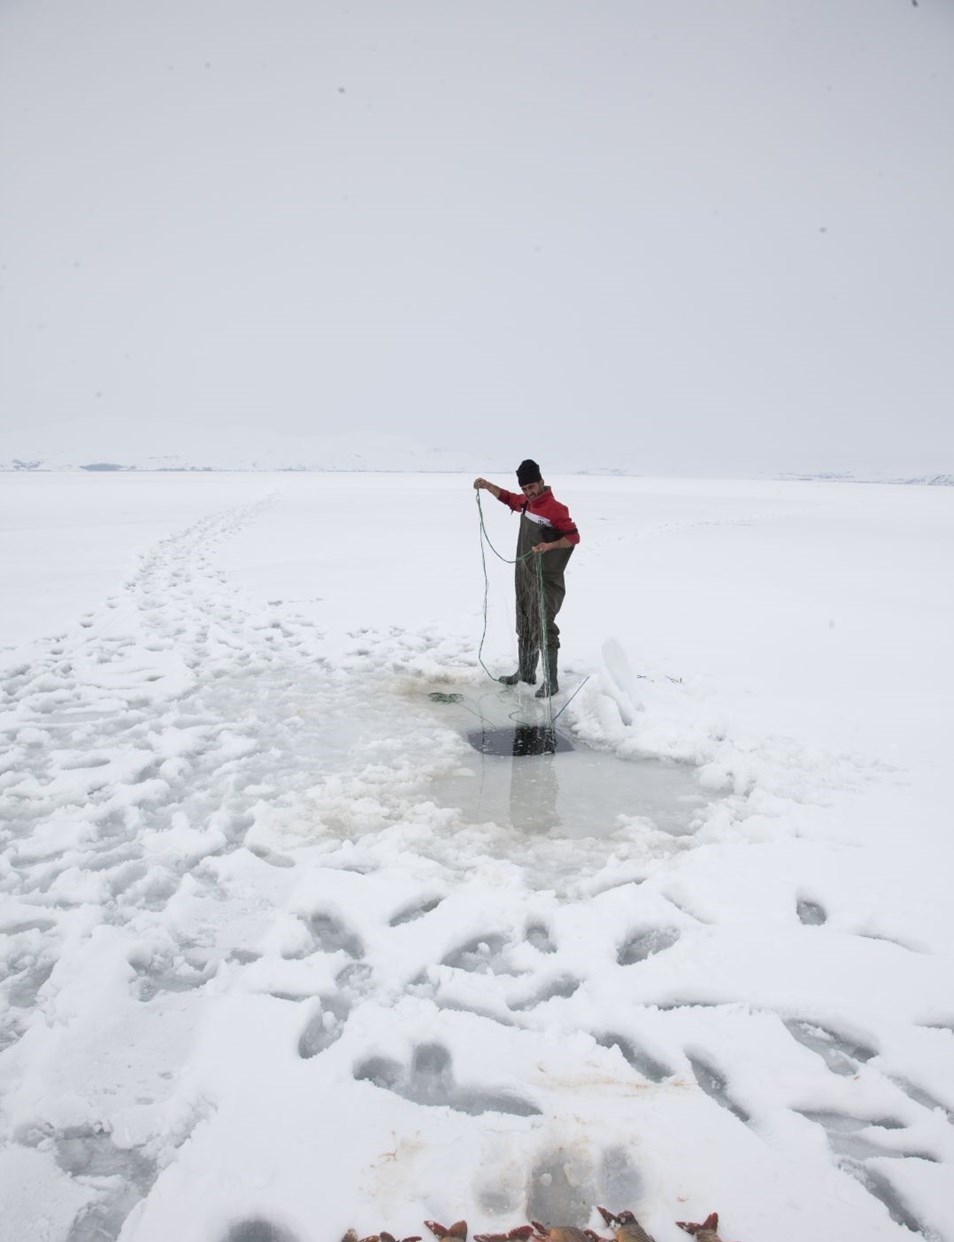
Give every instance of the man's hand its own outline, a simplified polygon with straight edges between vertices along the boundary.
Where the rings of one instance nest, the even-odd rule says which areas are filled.
[[[542,542],[533,546],[532,551],[536,554],[541,554],[556,549],[569,548],[573,546],[565,536],[561,536],[558,540],[551,542]]]
[[[489,485],[487,480],[481,477],[474,480],[473,487],[478,490],[483,489],[489,489]]]

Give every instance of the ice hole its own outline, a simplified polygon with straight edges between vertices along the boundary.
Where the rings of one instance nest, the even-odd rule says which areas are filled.
[[[489,727],[467,732],[467,739],[476,750],[487,755],[511,756],[517,758],[546,755],[573,750],[570,740],[553,726],[528,724],[501,728]]]

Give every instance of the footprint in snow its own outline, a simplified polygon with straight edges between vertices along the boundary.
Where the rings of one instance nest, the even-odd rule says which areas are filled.
[[[7,1001],[10,1008],[21,1009],[31,1009],[36,1003],[38,994],[51,975],[55,966],[55,962],[28,958],[28,962],[14,978],[7,993]]]
[[[889,944],[909,952],[918,953],[926,951],[913,946],[902,941],[891,935],[875,930],[867,929],[856,932],[860,937],[869,940],[878,941]]]
[[[62,770],[69,771],[79,771],[99,768],[108,765],[111,761],[108,757],[94,754],[86,755],[78,754],[67,760],[61,761],[59,765]]]
[[[509,946],[509,942],[505,936],[499,933],[488,933],[473,938],[446,954],[440,964],[476,974],[513,974],[520,973],[513,969],[505,950]]]
[[[306,959],[317,951],[332,954],[343,952],[354,960],[360,960],[364,955],[364,946],[361,938],[336,916],[326,912],[319,911],[303,920],[304,939],[296,947],[283,950],[282,957],[292,960]]]
[[[127,868],[123,869],[110,886],[114,896],[126,894],[128,903],[130,898],[137,909],[159,912],[163,911],[179,889],[180,878],[163,868],[154,873],[150,872],[146,864],[140,861]]]
[[[228,958],[240,965],[248,965],[257,961],[261,960],[262,954],[257,951],[240,948],[234,948]]]
[[[672,1076],[674,1071],[658,1060],[650,1053],[640,1048],[627,1037],[618,1033],[606,1032],[595,1037],[598,1045],[608,1049],[616,1048],[631,1067],[642,1076],[653,1082],[659,1083]]]
[[[397,927],[414,921],[435,910],[443,902],[443,897],[435,896],[419,900],[403,908],[394,914],[389,921],[389,927]]]
[[[557,948],[548,928],[543,922],[537,922],[528,925],[525,933],[527,942],[540,953],[551,954],[556,952]]]
[[[828,914],[822,905],[807,898],[799,898],[796,902],[796,914],[802,924],[808,926],[818,926],[823,925],[827,922]]]
[[[140,1002],[147,1003],[163,992],[188,992],[205,986],[214,976],[217,970],[217,962],[210,961],[198,966],[186,961],[171,963],[168,956],[157,954],[151,956],[132,954],[129,960],[136,974],[135,993]]]
[[[451,1052],[439,1043],[424,1043],[415,1048],[410,1065],[406,1068],[391,1058],[379,1056],[366,1059],[355,1066],[354,1075],[358,1081],[366,1081],[379,1088],[390,1091],[413,1103],[424,1106],[443,1106],[471,1116],[494,1112],[517,1116],[540,1116],[541,1109],[517,1096],[467,1088],[457,1085],[453,1072]]]
[[[309,925],[316,948],[327,953],[343,952],[353,959],[361,959],[364,955],[364,946],[360,937],[336,917],[328,913],[319,911],[310,916]]]
[[[108,1134],[88,1127],[62,1132],[53,1141],[53,1153],[60,1168],[71,1177],[90,1179],[86,1184],[96,1186],[98,1200],[83,1209],[73,1222],[68,1235],[68,1242],[97,1242],[118,1237],[131,1211],[150,1191],[158,1172],[156,1162],[137,1149],[118,1148]]]
[[[885,1174],[866,1163],[843,1156],[838,1162],[840,1169],[855,1178],[871,1196],[878,1200],[887,1210],[890,1217],[895,1223],[922,1237],[934,1239],[937,1234],[922,1223],[900,1193]]]
[[[296,1236],[282,1227],[274,1224],[263,1218],[252,1218],[238,1223],[231,1226],[223,1237],[221,1242],[297,1242]]]
[[[502,933],[492,932],[473,937],[445,955],[440,964],[475,974],[519,976],[528,972],[513,964],[510,952],[514,943]],[[557,948],[546,925],[540,921],[528,925],[525,932],[525,942],[541,954],[554,954]],[[568,995],[572,993],[559,990],[548,995]]]
[[[745,1124],[749,1124],[750,1116],[746,1110],[733,1099],[729,1092],[728,1083],[724,1075],[707,1060],[697,1055],[686,1054],[697,1083],[703,1092]]]
[[[292,868],[296,865],[294,860],[286,855],[282,855],[266,847],[258,845],[252,847],[246,844],[246,848],[257,858],[268,865],[280,869],[287,869]]]
[[[303,1059],[310,1059],[332,1046],[341,1036],[351,1010],[351,1004],[343,994],[323,995],[319,997],[320,1008],[309,1020],[299,1037],[298,1048],[299,1056]]]
[[[860,1042],[841,1035],[820,1025],[801,1020],[788,1019],[783,1023],[794,1039],[822,1058],[830,1071],[841,1076],[852,1076],[858,1072],[860,1063],[865,1063],[877,1055],[876,1050]]]
[[[50,930],[56,926],[56,920],[42,915],[37,915],[14,921],[0,926],[0,934],[11,936],[19,935],[26,932],[37,931],[41,932]]]
[[[112,1178],[118,1177],[142,1190],[147,1189],[156,1178],[156,1162],[143,1154],[140,1150],[117,1147],[108,1133],[87,1128],[63,1131],[54,1141],[53,1148],[56,1160],[61,1169],[72,1176]]]
[[[925,1089],[900,1076],[889,1075],[889,1080],[914,1102],[931,1111],[940,1111],[950,1124],[954,1125],[954,1109],[946,1105]]]
[[[570,1146],[556,1146],[545,1152],[532,1168],[527,1179],[527,1215],[531,1220],[558,1221],[563,1224],[580,1228],[586,1225],[599,1194],[592,1162],[586,1153]]]
[[[936,1021],[930,1021],[918,1024],[922,1029],[944,1031],[950,1034],[954,1034],[954,1021],[944,1020],[938,1020]]]
[[[632,933],[618,950],[617,961],[619,965],[624,966],[636,964],[672,947],[678,942],[680,935],[678,929],[662,927],[642,930]]]
[[[522,1012],[532,1010],[553,999],[567,999],[573,996],[581,986],[581,981],[572,976],[566,975],[559,975],[545,983],[538,989],[523,999],[508,1002],[510,1010]]]
[[[890,1116],[883,1116],[870,1119],[860,1118],[835,1111],[795,1110],[808,1120],[823,1128],[833,1154],[856,1160],[864,1160],[870,1157],[908,1158],[925,1160],[931,1163],[938,1163],[938,1157],[928,1151],[905,1150],[872,1140],[860,1132],[865,1131],[896,1131],[905,1129],[905,1122]]]

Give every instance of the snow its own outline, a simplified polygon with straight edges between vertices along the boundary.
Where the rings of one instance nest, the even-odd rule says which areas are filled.
[[[419,1234],[425,1217],[498,1232],[532,1218],[604,1229],[594,1205],[632,1209],[658,1242],[684,1237],[674,1223],[719,1211],[725,1239],[951,1239],[954,1130],[950,792],[953,590],[947,566],[953,523],[951,490],[834,483],[560,477],[549,480],[584,535],[569,567],[557,722],[574,751],[519,759],[477,753],[466,733],[545,720],[531,692],[497,687],[476,659],[484,624],[477,509],[469,475],[3,475],[5,609],[1,617],[0,866],[0,1220],[17,1242],[322,1241],[346,1232]],[[495,672],[512,668],[511,568],[490,555],[484,662]],[[484,495],[489,538],[508,557],[515,521]]]

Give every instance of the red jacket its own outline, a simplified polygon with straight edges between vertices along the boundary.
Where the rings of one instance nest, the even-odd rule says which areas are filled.
[[[548,485],[540,496],[530,500],[523,493],[517,494],[501,489],[497,498],[511,509],[524,515],[537,523],[552,527],[558,537],[565,537],[572,546],[580,543],[580,535],[570,516],[567,507],[555,499]]]

